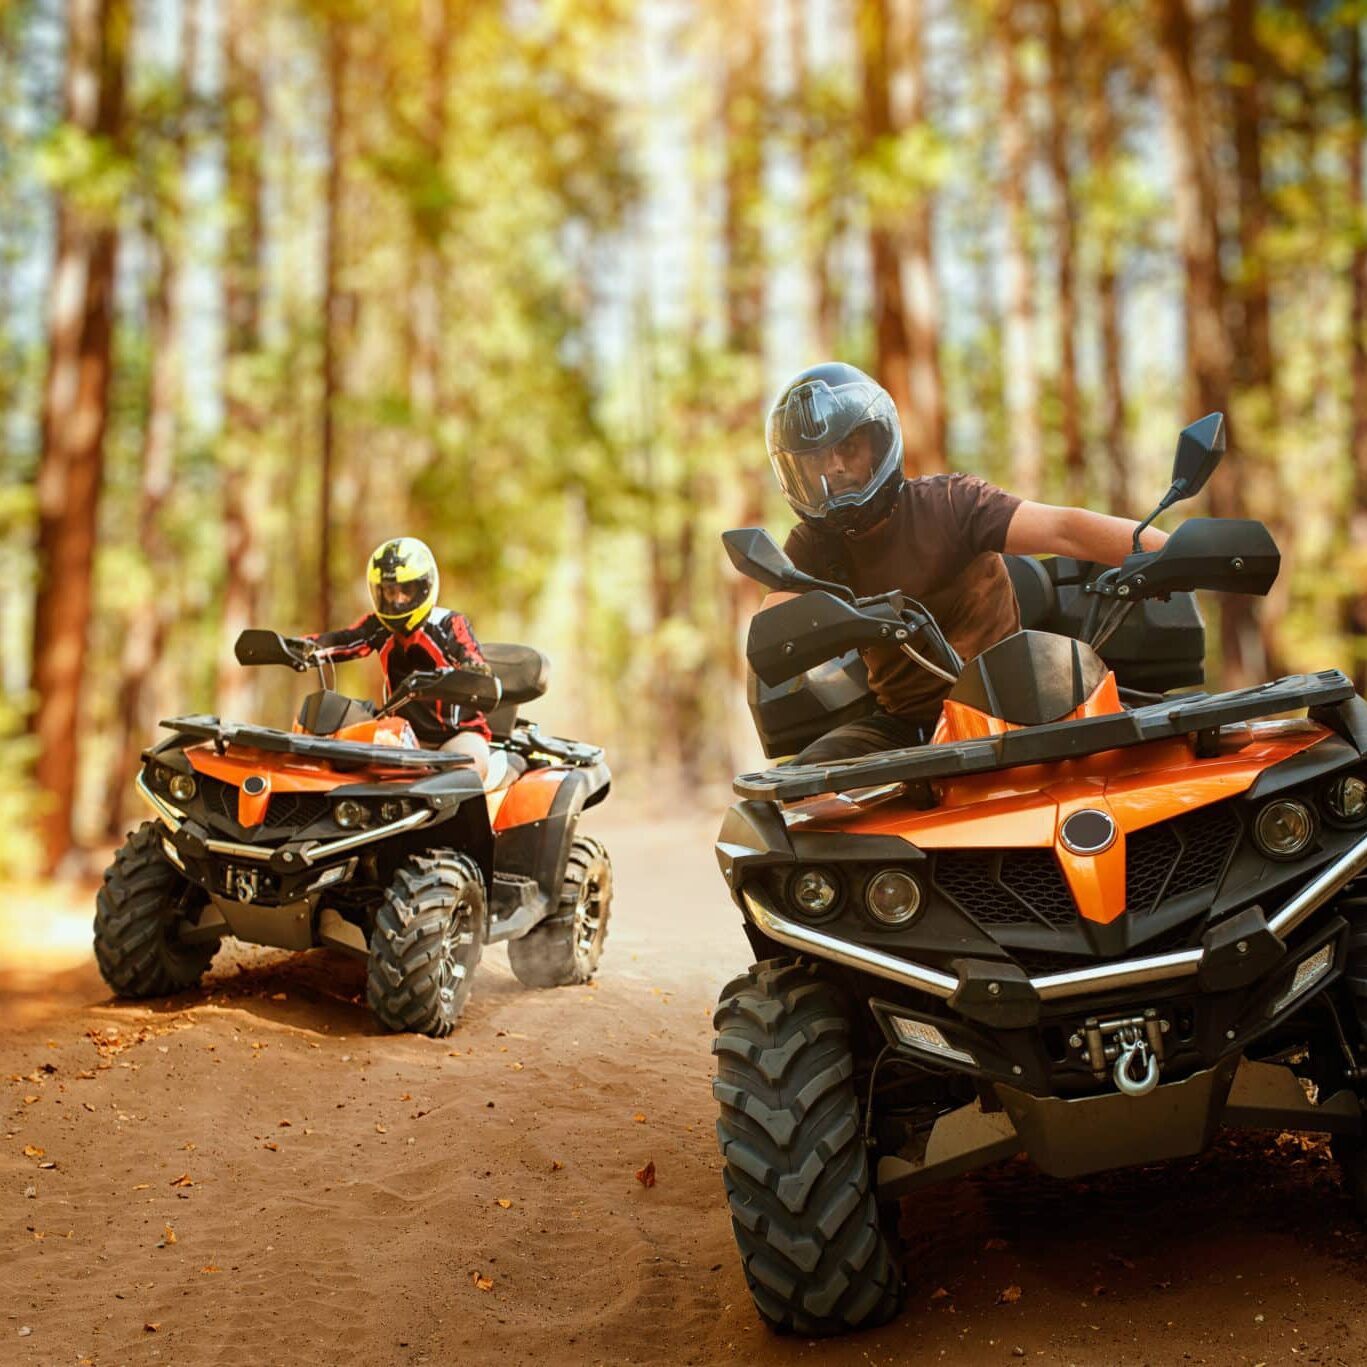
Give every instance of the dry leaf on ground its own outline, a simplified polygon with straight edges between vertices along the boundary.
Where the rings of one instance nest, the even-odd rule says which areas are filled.
[[[639,1111],[634,1114],[632,1118],[635,1123],[646,1123],[646,1117],[644,1113]]]
[[[170,1185],[180,1188],[194,1186],[193,1178],[187,1173],[182,1173],[171,1181]]]
[[[985,1251],[999,1251],[1004,1250],[1008,1247],[1007,1240],[1000,1238],[989,1238],[984,1245]]]
[[[643,1168],[636,1170],[635,1177],[644,1187],[650,1188],[656,1185],[656,1169],[653,1159],[647,1162]]]
[[[496,1204],[504,1210],[511,1208],[512,1202],[506,1198],[496,1198]]]
[[[145,1332],[152,1333],[158,1332],[161,1326],[160,1322],[145,1322],[143,1327]]]
[[[25,1144],[23,1151],[24,1155],[29,1157],[38,1158],[45,1156],[45,1151],[42,1147],[31,1144]]]
[[[202,1274],[215,1274],[220,1273],[222,1269],[215,1265],[204,1265],[200,1270]]]
[[[1015,1303],[1021,1298],[1022,1290],[1020,1286],[1014,1284],[1009,1286],[999,1293],[997,1300],[997,1304],[1004,1304]]]
[[[492,1290],[494,1283],[492,1278],[486,1277],[476,1271],[471,1273],[473,1285],[479,1290],[486,1292]]]
[[[266,1140],[262,1146],[263,1148],[271,1151],[279,1151],[279,1144],[272,1140]]]
[[[563,1162],[557,1159],[553,1159],[550,1166],[550,1171],[555,1172],[563,1170],[565,1166]]]

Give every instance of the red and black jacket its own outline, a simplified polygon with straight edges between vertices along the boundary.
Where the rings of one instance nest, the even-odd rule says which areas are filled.
[[[456,667],[491,672],[467,618],[463,615],[437,606],[416,630],[408,635],[393,635],[373,613],[340,630],[319,633],[305,638],[316,643],[318,658],[335,662],[359,658],[378,651],[390,694],[411,672]],[[397,713],[410,722],[419,741],[437,745],[463,730],[473,730],[490,740],[491,732],[484,714],[470,707],[454,709],[447,703],[426,700],[408,703]]]

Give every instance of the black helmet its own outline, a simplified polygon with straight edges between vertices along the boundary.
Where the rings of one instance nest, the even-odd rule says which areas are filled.
[[[888,392],[859,369],[836,361],[804,369],[783,387],[770,410],[766,426],[766,446],[784,496],[799,518],[814,526],[855,532],[872,526],[886,516],[903,482],[902,465],[903,440],[895,407]]]

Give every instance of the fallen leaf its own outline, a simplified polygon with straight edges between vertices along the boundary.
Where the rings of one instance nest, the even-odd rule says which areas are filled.
[[[92,1103],[82,1101],[82,1105],[84,1109],[90,1112],[95,1112],[96,1108]]]
[[[949,1298],[950,1294],[946,1288],[942,1286],[936,1289],[931,1295],[930,1299],[932,1302],[942,1300]]]
[[[448,1057],[459,1057],[463,1056],[462,1051],[458,1050],[452,1050],[448,1051]]]
[[[196,1150],[196,1145],[193,1141],[188,1141],[182,1145],[182,1150],[192,1152]]]
[[[287,994],[284,992],[278,992],[271,995],[271,1000],[280,1001],[287,1000]]]
[[[41,1147],[30,1144],[25,1144],[23,1151],[25,1156],[36,1158],[42,1158],[45,1154],[45,1150]]]
[[[1017,1302],[1021,1298],[1022,1292],[1021,1286],[1012,1284],[999,1293],[997,1300],[997,1304],[1008,1304]]]
[[[511,1069],[515,1071],[519,1071],[523,1070],[524,1066],[520,1061],[511,1064]]]
[[[506,1198],[497,1198],[496,1203],[497,1205],[505,1210],[511,1208],[512,1202]]]
[[[139,1183],[130,1189],[134,1191],[146,1190],[150,1188],[150,1183]]]
[[[985,1251],[1001,1251],[1006,1249],[1008,1245],[1006,1240],[999,1238],[989,1238],[986,1242],[984,1246]]]
[[[36,1095],[27,1095],[23,1097],[23,1104],[28,1105],[36,1103],[40,1098]]]
[[[656,1185],[656,1171],[653,1159],[647,1162],[645,1166],[635,1172],[635,1179],[647,1188],[651,1188]]]
[[[550,1171],[555,1172],[563,1170],[564,1166],[563,1162],[557,1159],[553,1159],[550,1166]]]
[[[471,1273],[473,1285],[479,1290],[487,1292],[492,1290],[494,1283],[492,1279],[484,1276],[477,1271]]]
[[[377,1122],[376,1121],[375,1128],[376,1133],[381,1134],[387,1133],[387,1127],[381,1123]]]
[[[281,1119],[278,1123],[278,1127],[291,1127],[292,1122],[288,1119]]]
[[[405,1092],[400,1098],[401,1101],[411,1101],[412,1097],[410,1093]]]
[[[202,1274],[216,1274],[221,1272],[221,1268],[211,1264],[203,1266],[200,1270]]]
[[[22,1337],[26,1337],[31,1336],[32,1330],[30,1326],[21,1326],[17,1332],[17,1336]]]
[[[172,1227],[169,1224],[164,1227],[163,1240],[166,1245],[174,1245],[177,1241],[176,1235]]]
[[[188,1173],[183,1173],[171,1181],[170,1185],[174,1187],[189,1187],[195,1184]]]
[[[143,1327],[145,1332],[152,1333],[158,1332],[161,1326],[160,1322],[145,1322]]]
[[[639,1111],[634,1114],[632,1118],[635,1123],[640,1123],[642,1124],[646,1122],[646,1117],[644,1113]]]
[[[270,1140],[263,1142],[262,1148],[272,1151],[279,1151],[279,1146],[277,1142]]]

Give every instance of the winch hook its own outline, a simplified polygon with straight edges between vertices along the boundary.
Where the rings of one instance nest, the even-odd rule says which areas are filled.
[[[1159,1081],[1160,1071],[1158,1060],[1142,1036],[1126,1046],[1116,1059],[1113,1071],[1113,1078],[1116,1086],[1124,1094],[1136,1097],[1146,1095],[1156,1087]],[[1142,1072],[1136,1076],[1132,1071],[1132,1066],[1137,1060],[1142,1064]]]

